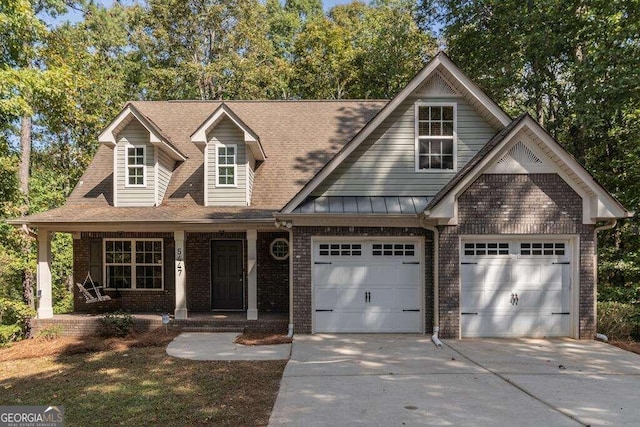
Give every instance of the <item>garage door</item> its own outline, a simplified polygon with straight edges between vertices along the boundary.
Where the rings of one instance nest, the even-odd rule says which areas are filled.
[[[523,239],[518,241],[485,240],[481,241],[463,241],[460,271],[461,275],[461,331],[463,337],[518,337],[571,336],[571,281],[570,246],[568,241],[540,241]]]
[[[418,333],[422,331],[422,267],[420,241],[402,241],[352,240],[354,241],[322,241],[314,243],[313,282],[314,332],[395,332]]]

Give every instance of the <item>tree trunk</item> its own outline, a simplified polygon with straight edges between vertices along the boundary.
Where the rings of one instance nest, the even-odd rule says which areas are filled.
[[[31,147],[31,134],[32,120],[30,116],[24,115],[21,120],[21,130],[20,135],[21,151],[21,155],[19,169],[19,180],[20,190],[22,193],[24,198],[23,215],[26,215],[28,211],[29,175],[30,169]]]
[[[32,121],[31,116],[24,115],[21,120],[21,131],[20,135],[21,151],[21,155],[19,169],[19,188],[23,197],[23,202],[21,206],[21,213],[23,216],[28,214],[29,210],[29,182],[30,170],[31,144],[32,140],[31,135]],[[33,272],[26,268],[22,275],[23,295],[23,301],[30,307],[35,309],[34,287],[34,281]],[[23,256],[28,257],[31,250],[32,239],[27,235],[23,240]],[[25,326],[25,335],[30,338],[32,330],[31,320],[29,320]]]

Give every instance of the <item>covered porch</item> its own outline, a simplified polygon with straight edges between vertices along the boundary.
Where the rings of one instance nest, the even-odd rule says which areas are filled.
[[[38,306],[37,318],[41,325],[45,319],[54,319],[63,323],[102,313],[120,310],[136,313],[136,318],[147,319],[149,311],[154,313],[149,319],[160,323],[160,312],[170,312],[174,324],[184,327],[205,327],[215,322],[215,327],[231,322],[238,329],[241,321],[248,322],[266,320],[267,325],[274,319],[290,321],[290,261],[289,230],[277,229],[271,221],[268,225],[248,229],[237,224],[225,224],[224,228],[210,224],[206,226],[186,226],[180,230],[171,230],[167,227],[138,227],[97,227],[90,231],[85,227],[80,231],[62,227],[51,228],[39,226],[37,230],[38,252],[37,285]],[[109,296],[111,300],[88,303],[78,289],[74,288],[74,315],[53,316],[51,261],[51,239],[53,232],[68,232],[74,236],[74,283],[82,283],[89,272],[103,295]],[[232,280],[237,281],[235,305],[220,303],[225,295],[231,301],[228,295]],[[124,260],[113,255],[118,252],[130,252]],[[156,251],[151,262],[144,259],[149,252]],[[140,244],[149,242],[158,243],[153,248]],[[125,245],[113,245],[112,242],[125,242]],[[234,245],[239,248],[234,256]],[[129,231],[133,228],[146,231]],[[242,323],[244,328],[252,323]],[[230,266],[236,269],[227,271]]]

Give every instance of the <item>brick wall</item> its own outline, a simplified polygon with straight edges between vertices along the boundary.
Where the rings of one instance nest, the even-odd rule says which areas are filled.
[[[112,311],[119,309],[141,312],[173,312],[175,305],[175,280],[173,267],[174,249],[173,233],[135,233],[113,232],[82,232],[80,238],[73,241],[74,263],[74,282],[83,283],[89,269],[90,242],[96,239],[100,241],[105,238],[163,238],[163,256],[164,290],[119,290],[101,289],[105,294],[110,296],[113,300],[87,304],[85,299],[80,293],[77,287],[74,287],[74,308],[75,312],[98,313]]]
[[[458,338],[460,329],[459,318],[460,293],[459,280],[459,236],[479,234],[503,234],[507,235],[530,234],[571,234],[580,236],[580,292],[579,335],[580,339],[591,339],[595,331],[594,304],[594,265],[595,245],[592,225],[582,225],[582,198],[556,174],[506,175],[487,175],[480,176],[459,198],[458,204],[459,226],[440,226],[440,315],[441,337],[446,338]]]
[[[76,312],[93,313],[102,313],[121,309],[136,312],[173,312],[175,308],[175,286],[174,259],[175,245],[172,233],[155,233],[87,232],[81,234],[81,238],[74,240],[74,281],[82,283],[90,268],[90,251],[92,240],[101,244],[103,238],[162,238],[164,246],[164,290],[106,290],[105,294],[111,296],[113,300],[87,304],[77,288],[74,288],[74,304]],[[244,297],[246,310],[247,292],[246,233],[242,232],[217,233],[186,233],[185,250],[185,261],[188,311],[197,312],[211,312],[211,269],[210,253],[211,241],[217,239],[230,239],[243,241],[244,249]],[[274,233],[258,233],[257,249],[258,253],[258,310],[265,312],[288,312],[289,304],[288,286],[289,278],[289,260],[279,261],[272,258],[269,252],[269,246],[273,239],[279,237],[288,237],[288,233],[276,232]],[[102,282],[97,277],[95,281]]]
[[[347,236],[362,237],[393,236],[427,236],[425,246],[425,331],[431,331],[433,320],[433,237],[431,232],[421,228],[390,228],[372,227],[368,228],[340,227],[293,227],[293,294],[294,316],[294,331],[299,334],[311,333],[312,309],[311,297],[312,293],[312,286],[311,282],[312,272],[311,258],[312,253],[311,240],[312,236],[332,236],[343,237]]]
[[[243,250],[245,251],[243,256],[244,264],[243,269],[245,272],[244,276],[245,308],[246,308],[247,295],[246,260],[246,233],[242,232],[229,232],[223,233],[217,232],[215,233],[186,233],[185,250],[185,258],[187,297],[187,305],[188,311],[199,312],[207,312],[211,310],[211,241],[216,239],[237,240],[243,241]]]
[[[259,312],[278,312],[285,313],[289,311],[289,259],[283,260],[277,260],[270,255],[270,246],[274,239],[279,238],[289,239],[289,232],[274,232],[272,233],[258,233],[257,246],[257,277],[258,287],[257,291],[258,305]]]

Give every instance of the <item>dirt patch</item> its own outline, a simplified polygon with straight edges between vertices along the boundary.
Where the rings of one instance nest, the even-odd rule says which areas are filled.
[[[266,345],[287,344],[292,342],[292,338],[285,335],[280,334],[260,333],[243,333],[237,337],[234,341],[234,343],[250,346]]]
[[[610,344],[620,348],[624,350],[632,352],[638,354],[640,354],[640,342],[632,341],[610,341]]]
[[[166,331],[162,328],[142,333],[133,333],[123,338],[107,338],[90,336],[84,337],[70,337],[48,338],[40,337],[17,342],[6,348],[0,349],[0,362],[5,361],[27,359],[46,356],[66,356],[104,351],[125,351],[132,348],[161,347],[168,345],[180,332],[174,331]]]

